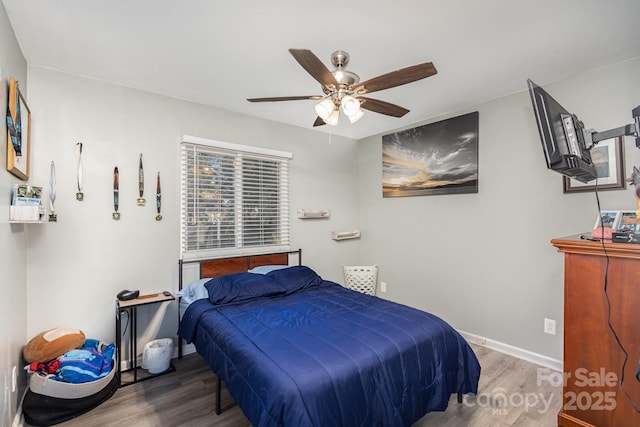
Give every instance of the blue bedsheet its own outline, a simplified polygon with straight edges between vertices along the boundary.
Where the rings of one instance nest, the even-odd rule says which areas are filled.
[[[452,393],[476,393],[480,371],[478,360],[466,341],[451,327],[437,316],[406,306],[346,289],[332,282],[320,280],[312,286],[305,286],[292,292],[228,302],[218,306],[205,299],[196,301],[186,310],[178,334],[188,342],[193,342],[197,350],[208,362],[211,368],[225,383],[229,391],[253,426],[409,426],[430,411],[445,410]]]

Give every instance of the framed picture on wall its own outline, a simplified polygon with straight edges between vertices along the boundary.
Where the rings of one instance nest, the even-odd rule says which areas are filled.
[[[615,138],[601,141],[590,150],[591,156],[598,175],[597,184],[598,191],[603,190],[613,190],[626,188],[626,184],[624,166],[624,152],[623,137]],[[563,192],[568,193],[593,191],[596,187],[596,180],[589,181],[586,184],[571,178],[563,177]]]
[[[25,99],[19,89],[19,85],[14,78],[10,78],[9,87],[9,102],[6,119],[7,129],[7,170],[19,178],[25,181],[29,179],[30,129],[31,131],[31,114]]]
[[[382,190],[384,198],[399,197],[478,193],[478,160],[479,114],[478,111],[382,136]]]

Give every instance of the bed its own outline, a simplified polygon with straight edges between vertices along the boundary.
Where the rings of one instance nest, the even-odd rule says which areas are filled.
[[[451,394],[477,393],[480,365],[473,351],[461,335],[437,316],[403,305],[347,289],[323,278],[303,264],[298,250],[298,265],[287,267],[290,253],[279,254],[278,258],[263,259],[248,257],[201,261],[200,293],[204,284],[206,295],[191,299],[182,309],[178,335],[186,341],[193,344],[228,390],[253,426],[355,426],[368,425],[409,426],[429,412],[446,410]],[[178,295],[188,295],[183,290]]]

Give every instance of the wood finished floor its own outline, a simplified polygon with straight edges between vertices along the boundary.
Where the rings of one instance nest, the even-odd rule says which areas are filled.
[[[249,426],[249,423],[223,387],[222,396],[223,413],[217,417],[214,412],[214,403],[216,378],[199,355],[191,354],[180,360],[174,360],[177,371],[169,374],[118,389],[110,399],[95,409],[74,419],[57,425],[63,427],[80,426],[84,427],[133,426],[137,427],[216,426],[224,427]],[[478,396],[467,396],[462,404],[458,404],[454,395],[446,411],[430,413],[417,422],[414,427],[440,426],[451,427],[496,427],[515,426],[522,427],[555,426],[557,414],[561,405],[561,388],[546,384],[538,387],[538,372],[539,366],[486,348],[473,345],[482,367]]]

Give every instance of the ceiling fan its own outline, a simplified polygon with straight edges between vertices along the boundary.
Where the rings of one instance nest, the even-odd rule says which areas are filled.
[[[246,99],[251,102],[268,102],[302,100],[320,100],[315,109],[318,116],[313,125],[314,127],[326,124],[337,126],[340,108],[353,124],[363,116],[363,109],[394,117],[401,117],[410,111],[400,106],[383,101],[363,96],[366,94],[406,84],[435,75],[437,71],[432,62],[426,62],[389,72],[362,82],[357,74],[345,69],[349,61],[349,53],[342,51],[336,51],[331,56],[331,62],[335,67],[335,71],[330,71],[309,49],[289,49],[290,53],[303,68],[322,85],[323,95],[256,98]]]

